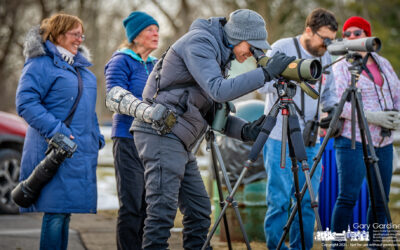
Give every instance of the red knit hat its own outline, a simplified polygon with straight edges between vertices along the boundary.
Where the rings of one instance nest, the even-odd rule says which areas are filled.
[[[355,26],[353,27],[356,27],[361,28],[366,34],[369,38],[371,35],[371,26],[369,22],[363,18],[358,16],[353,16],[346,20],[343,26],[342,33],[344,33],[347,28]]]

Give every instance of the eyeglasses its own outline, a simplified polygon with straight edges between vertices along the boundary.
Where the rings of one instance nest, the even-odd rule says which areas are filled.
[[[85,35],[82,34],[77,32],[75,33],[71,32],[67,32],[65,33],[73,36],[78,39],[80,39],[78,38],[82,39],[83,42],[85,39]]]
[[[361,36],[363,32],[363,30],[357,30],[353,31],[347,31],[343,33],[343,37],[350,37],[352,34],[356,37]]]
[[[332,40],[328,37],[325,37],[321,36],[318,32],[313,32],[324,41],[327,39]]]
[[[328,37],[324,37],[319,34],[318,32],[314,32],[314,34],[315,34],[322,39],[323,42],[325,46],[328,46],[331,42],[332,39]]]

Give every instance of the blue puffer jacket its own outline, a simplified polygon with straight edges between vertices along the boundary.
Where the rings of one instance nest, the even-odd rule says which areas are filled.
[[[57,132],[75,137],[74,141],[78,147],[72,158],[67,158],[61,165],[56,174],[48,184],[42,189],[39,199],[30,207],[26,209],[21,209],[21,212],[79,213],[95,213],[97,205],[96,170],[99,147],[104,147],[104,138],[100,133],[97,117],[95,111],[97,88],[96,77],[86,67],[91,66],[90,62],[84,57],[81,51],[74,57],[75,62],[71,66],[62,59],[54,44],[49,41],[42,43],[37,28],[33,28],[28,34],[24,50],[26,60],[19,83],[16,96],[17,113],[24,118],[29,125],[26,135],[21,164],[20,180],[26,179],[31,173],[37,164],[44,158],[47,147],[46,138],[50,138]],[[78,92],[78,79],[74,67],[78,68],[82,78],[83,86],[82,95],[69,128],[63,122],[71,109]]]
[[[105,73],[107,92],[115,86],[119,86],[131,92],[136,97],[142,100],[142,93],[148,77],[156,62],[156,58],[149,56],[145,63],[135,52],[130,49],[125,48],[117,51],[112,56],[112,57],[105,67]],[[126,115],[114,113],[113,118],[112,137],[121,137],[132,138],[132,135],[128,132],[133,120],[133,117]]]

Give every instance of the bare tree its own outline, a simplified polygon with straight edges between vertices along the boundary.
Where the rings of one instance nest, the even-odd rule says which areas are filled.
[[[223,0],[218,1],[208,0],[199,1],[195,0],[171,0],[167,1],[157,0],[27,0],[10,1],[6,0],[0,0],[0,90],[0,110],[15,111],[15,92],[24,61],[22,54],[23,43],[26,32],[34,25],[39,25],[40,21],[57,12],[62,12],[79,16],[83,21],[87,39],[84,44],[91,50],[93,67],[91,68],[98,80],[98,97],[97,108],[102,121],[111,119],[111,113],[106,110],[104,104],[105,89],[104,74],[104,67],[111,56],[125,38],[125,34],[122,21],[131,11],[138,10],[144,11],[155,17],[160,25],[160,48],[153,53],[156,57],[161,55],[163,51],[188,31],[191,24],[197,18],[208,18],[212,16],[228,16],[231,11],[241,8],[253,9],[262,15],[267,22],[268,40],[271,44],[279,38],[298,35],[303,32],[306,17],[311,10],[317,7],[323,7],[329,9],[335,13],[340,24],[350,16],[356,14],[362,15],[367,18],[371,17],[376,27],[381,28],[379,35],[387,37],[386,48],[390,53],[390,60],[400,65],[396,44],[397,42],[390,43],[394,38],[398,40],[397,30],[399,18],[395,16],[397,5],[389,0],[382,0],[380,5],[389,15],[379,15],[370,8],[359,8],[360,4],[371,6],[378,6],[371,0],[363,0],[358,2],[343,0],[332,1],[328,0]],[[388,27],[381,27],[381,23],[386,23]]]
[[[0,102],[0,110],[11,110],[15,99],[15,83],[14,85],[15,77],[13,74],[13,69],[15,57],[15,52],[19,52],[21,47],[17,42],[20,34],[18,22],[20,15],[20,8],[24,5],[24,1],[11,1],[1,0],[0,15],[0,74],[1,78],[0,85],[1,90],[0,95],[0,100],[9,100]]]

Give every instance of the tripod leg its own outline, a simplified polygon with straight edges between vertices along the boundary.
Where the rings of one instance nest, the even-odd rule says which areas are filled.
[[[220,178],[218,170],[217,159],[215,151],[211,147],[212,160],[213,164],[212,164],[216,181],[218,190],[220,205],[222,211],[222,209],[224,204],[225,204],[224,200],[223,195]],[[226,214],[224,214],[223,219],[226,236],[228,246],[229,250],[232,250],[232,247],[227,219]],[[212,133],[211,130],[210,133]]]
[[[288,125],[288,114],[282,114],[282,128],[281,145],[281,149],[280,166],[281,168],[285,168],[286,164],[286,144],[288,135],[288,129],[287,131]],[[286,111],[284,110],[283,110],[283,113]],[[293,172],[293,167],[292,170]]]
[[[362,114],[358,111],[359,107],[358,102],[356,105],[357,109],[358,123],[360,132],[360,136],[362,143],[362,147],[364,159],[364,161],[366,168],[366,173],[367,181],[371,203],[372,210],[374,221],[375,222],[377,222],[377,217],[376,200],[372,191],[374,187],[372,185],[372,166],[374,162],[379,160],[375,157],[375,158],[369,156],[367,146],[368,142],[366,140],[366,128],[364,123],[363,122]],[[355,95],[355,92],[353,92],[353,95]]]
[[[312,186],[311,179],[309,171],[309,166],[307,160],[307,153],[306,155],[302,134],[297,130],[301,128],[300,127],[297,116],[296,114],[289,116],[289,120],[290,136],[289,136],[291,144],[293,145],[296,158],[300,160],[302,164],[302,169],[304,173],[307,186],[308,187],[311,201],[311,207],[313,208],[317,222],[318,230],[322,231],[321,223],[318,211],[318,203],[316,200],[314,191]],[[295,143],[296,142],[300,145],[296,145]],[[301,195],[301,200],[303,197]]]
[[[358,92],[356,92],[356,98],[357,112],[359,112],[359,117],[360,121],[358,122],[364,124],[360,128],[361,135],[366,137],[368,145],[372,160],[371,161],[375,175],[379,190],[380,194],[385,210],[385,214],[389,225],[391,229],[390,231],[393,236],[393,242],[396,250],[398,249],[396,237],[396,232],[394,232],[392,225],[392,221],[387,201],[386,196],[382,182],[382,180],[378,166],[378,161],[373,144],[372,139],[365,116],[363,109],[363,106],[361,94]],[[370,189],[370,194],[374,192]],[[364,128],[364,131],[361,131],[361,128]],[[367,171],[368,174],[368,168]]]
[[[356,125],[355,127],[356,116],[355,111],[356,107],[355,98],[355,94],[354,96],[355,91],[352,91],[352,94],[350,95],[351,99],[351,148],[354,149],[355,149],[356,139]]]
[[[289,150],[289,154],[291,159],[292,165],[292,169],[294,182],[295,190],[296,204],[301,204],[301,202],[300,191],[299,186],[298,167],[292,143],[290,133],[288,137]],[[305,241],[303,224],[302,207],[302,205],[298,206],[298,212],[299,224],[301,240],[302,249],[304,250],[305,248]],[[289,230],[289,228],[285,228],[285,230]],[[278,250],[280,247],[280,245],[278,245]],[[283,140],[282,143],[283,145]]]
[[[274,127],[276,123],[278,113],[280,108],[279,103],[275,103],[271,110],[268,115],[267,115],[262,128],[259,134],[250,151],[248,159],[253,162],[257,160],[259,153],[265,144],[268,138],[270,133]]]
[[[314,158],[314,162],[311,169],[310,178],[312,178],[315,171],[322,157],[323,153],[330,138],[333,134],[333,124],[337,123],[341,114],[343,110],[344,105],[347,99],[351,92],[350,88],[346,89],[341,98],[339,102],[338,107],[331,121],[325,137],[317,154]],[[298,208],[298,204],[296,204],[292,211],[290,215],[287,223],[284,227],[290,227]],[[303,198],[308,187],[307,183],[305,183],[302,188],[301,193],[301,198]],[[287,234],[287,230],[286,232],[285,230],[281,238],[281,240],[285,238]]]
[[[228,190],[230,193],[226,200],[227,201],[224,206],[222,210],[220,215],[215,222],[213,227],[208,235],[207,239],[202,248],[204,250],[209,243],[214,233],[222,218],[223,214],[225,214],[228,205],[232,203],[234,194],[239,186],[248,170],[256,160],[270,133],[276,123],[276,117],[278,113],[280,108],[279,103],[275,103],[271,110],[267,116],[261,131],[258,136],[249,154],[248,160],[246,162],[244,168],[241,173],[232,191],[228,177],[224,175],[224,176]],[[212,143],[212,145],[215,145],[215,151],[219,160],[221,164],[221,170],[226,173],[225,166],[224,166],[220,152],[216,144]],[[244,233],[242,234],[245,238],[247,248],[251,249],[250,245],[247,238],[245,231],[241,228]],[[234,207],[236,213],[241,224],[240,214],[238,212],[237,207]]]
[[[247,160],[245,165],[235,185],[230,193],[226,199],[226,203],[222,209],[220,214],[215,223],[212,229],[208,235],[206,240],[201,250],[205,250],[211,240],[211,239],[215,232],[217,227],[221,221],[222,217],[225,213],[228,206],[233,200],[233,196],[234,196],[242,181],[247,172],[249,167],[251,167],[253,163],[249,160]],[[247,241],[246,243],[247,249],[251,249],[250,245]]]
[[[228,192],[232,192],[232,190],[228,175],[222,158],[221,153],[215,140],[215,139],[214,135],[211,142],[212,150],[212,152],[214,152],[217,158],[223,174],[224,178],[228,191]],[[233,195],[230,202],[231,203],[234,210],[239,223],[239,225],[243,235],[243,237],[248,248],[250,248],[249,240],[248,239],[238,208],[237,203],[233,198]]]
[[[294,152],[295,158],[291,156],[292,158],[292,166],[295,161],[297,157],[302,164],[302,169],[304,173],[306,182],[305,183],[301,194],[298,194],[301,202],[304,196],[304,187],[309,187],[309,192],[310,196],[311,206],[313,209],[317,223],[317,226],[320,231],[322,231],[321,223],[318,211],[318,203],[316,200],[311,181],[309,170],[309,166],[307,162],[307,155],[305,149],[304,143],[300,131],[300,127],[297,116],[294,112],[293,115],[289,115],[289,130],[290,132],[288,137],[289,139],[289,150]],[[294,214],[293,211],[286,226],[285,227],[286,231],[284,235],[285,236],[281,238],[281,242],[286,235],[293,219],[294,219]],[[297,205],[302,203],[297,203],[295,207],[296,207],[297,211],[301,212],[301,206]],[[324,240],[323,242],[323,248],[326,249]]]

